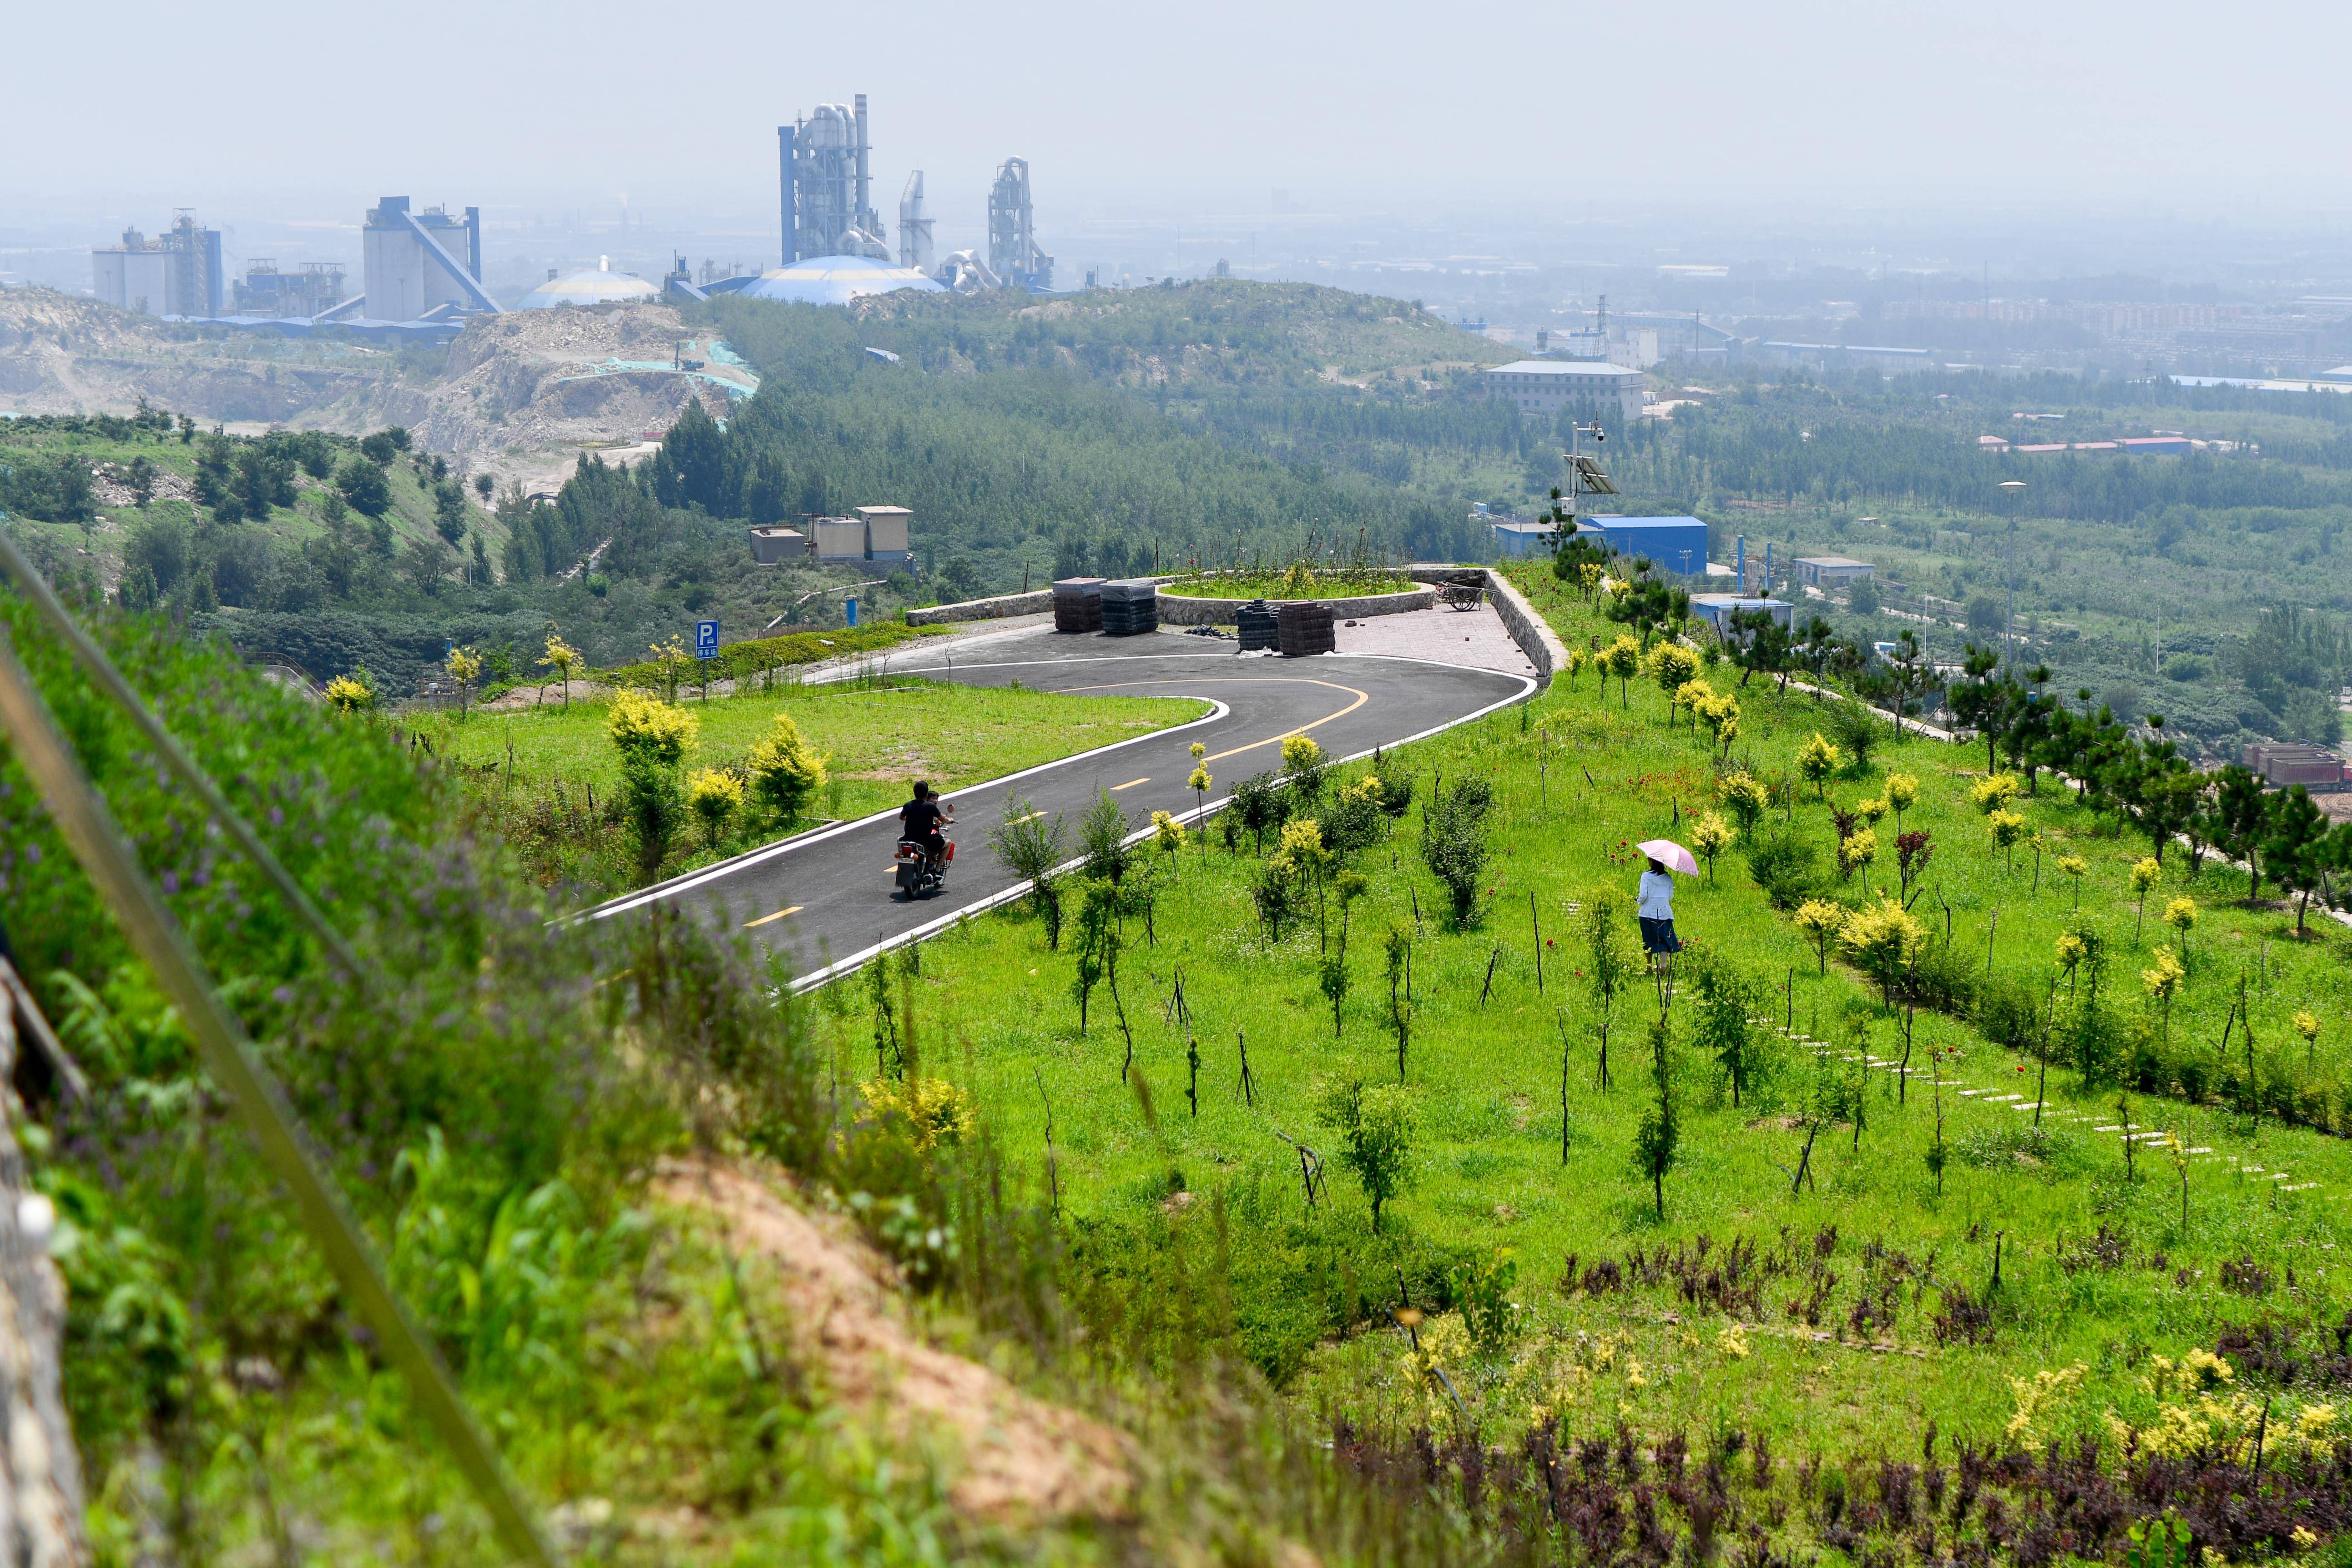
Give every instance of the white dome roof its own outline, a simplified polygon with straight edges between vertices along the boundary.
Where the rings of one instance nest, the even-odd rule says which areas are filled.
[[[744,298],[824,305],[843,304],[861,296],[910,289],[920,292],[945,292],[945,287],[920,271],[866,258],[840,255],[807,258],[767,272],[735,292]]]
[[[599,268],[586,268],[554,277],[526,293],[518,304],[518,309],[543,309],[567,305],[583,306],[659,298],[660,287],[633,274],[609,270],[601,257]]]

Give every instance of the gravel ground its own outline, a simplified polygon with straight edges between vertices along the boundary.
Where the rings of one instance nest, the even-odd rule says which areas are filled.
[[[1474,610],[1459,611],[1442,607],[1369,618],[1334,627],[1338,653],[1383,655],[1421,658],[1453,665],[1532,676],[1535,668],[1507,631],[1497,613],[1489,605],[1482,605]]]

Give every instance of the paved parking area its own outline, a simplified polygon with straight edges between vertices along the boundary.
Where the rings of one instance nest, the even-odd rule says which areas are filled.
[[[1343,622],[1334,628],[1338,653],[1416,658],[1460,667],[1492,669],[1513,674],[1532,675],[1535,668],[1510,636],[1492,605],[1482,605],[1469,611],[1437,608],[1362,619],[1351,625]]]

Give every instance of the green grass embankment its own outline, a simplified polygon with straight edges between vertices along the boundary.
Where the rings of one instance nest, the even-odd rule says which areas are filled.
[[[1916,1454],[1926,1423],[1980,1440],[2017,1436],[2014,1380],[2084,1367],[2022,1429],[2036,1440],[2155,1420],[2147,1358],[2210,1344],[2221,1326],[2297,1306],[2328,1266],[2352,1192],[2352,1148],[2216,1102],[2129,1090],[2134,1125],[2179,1131],[2190,1150],[2185,1226],[2179,1173],[2159,1147],[2140,1146],[2127,1173],[2113,1078],[2053,1062],[2039,1131],[2031,1110],[2039,1064],[1984,1040],[1967,1018],[1916,1011],[1908,1084],[1880,1064],[1903,1057],[1905,1022],[1832,948],[1828,963],[1752,879],[1743,845],[1678,892],[1685,984],[1670,1015],[1673,1100],[1682,1135],[1660,1222],[1631,1160],[1635,1122],[1654,1100],[1646,1038],[1658,1002],[1645,981],[1615,1003],[1606,1090],[1581,910],[1603,885],[1632,894],[1643,837],[1682,837],[1717,792],[1709,746],[1649,683],[1600,686],[1589,672],[1533,703],[1404,751],[1417,796],[1391,837],[1353,858],[1369,887],[1349,912],[1339,1028],[1319,975],[1342,931],[1336,898],[1268,941],[1250,901],[1259,855],[1194,844],[1165,859],[1151,921],[1127,921],[1118,998],[1099,985],[1079,1032],[1070,927],[1057,952],[1024,905],[926,944],[913,1005],[971,1047],[939,1068],[973,1090],[1005,1148],[1037,1162],[1050,1107],[1060,1201],[1090,1251],[1134,1277],[1119,1313],[1145,1315],[1181,1185],[1215,1207],[1237,1346],[1316,1407],[1348,1413],[1398,1438],[1414,1424],[1454,1424],[1437,1385],[1404,1367],[1394,1331],[1350,1332],[1407,1282],[1425,1305],[1447,1261],[1510,1258],[1520,1319],[1507,1356],[1470,1355],[1453,1316],[1423,1331],[1481,1440],[1508,1447],[1545,1411],[1583,1434],[1627,1422],[1643,1436],[1735,1429],[1767,1436],[1782,1455]],[[2344,933],[2291,942],[2292,913],[2242,908],[2243,875],[2209,866],[2195,880],[2173,855],[2138,935],[2128,869],[2147,849],[2049,784],[2022,809],[2049,843],[2037,889],[2031,853],[1996,854],[1969,795],[1983,751],[1912,737],[1825,783],[1828,802],[1882,795],[1890,770],[1917,777],[1920,796],[1900,826],[1928,831],[1935,853],[1916,910],[1962,966],[2049,993],[2057,936],[2080,920],[2105,935],[2116,1028],[2162,1028],[2138,979],[2161,941],[2164,900],[2196,900],[2190,978],[2168,1021],[2172,1042],[2218,1040],[2244,969],[2262,1071],[2291,1053],[2324,1081],[2346,1066]],[[1343,1074],[1393,1083],[1401,1075],[1381,945],[1391,929],[1412,936],[1412,1040],[1402,1068],[1419,1117],[1408,1182],[1380,1238],[1315,1107],[1318,1082]],[[1493,857],[1475,920],[1454,930],[1419,847],[1431,783],[1475,774],[1494,786]],[[1811,700],[1707,670],[1744,708],[1734,764],[1781,779],[1823,718]],[[1710,953],[1751,987],[1753,1079],[1739,1101],[1701,1038],[1691,981]],[[1758,831],[1805,837],[1833,864],[1827,805],[1801,781]],[[1528,588],[1572,647],[1619,631],[1538,577]],[[1812,1185],[1792,1195],[1808,1108],[1858,1090],[1864,1115],[1832,1114],[1811,1149]],[[845,1073],[872,1071],[862,1002],[831,1026]],[[1307,1208],[1296,1150],[1279,1133],[1313,1144],[1328,1162],[1328,1190]],[[1937,1138],[1930,1051],[1942,1051],[1945,1167],[1940,1195],[1927,1157]],[[1871,898],[1895,886],[1893,816],[1880,823]],[[1602,1259],[1631,1278],[1624,1290],[1578,1289]],[[1990,1310],[1974,1343],[1954,1313],[1959,1293]],[[2062,850],[2088,862],[2079,895],[2052,866]],[[1656,1249],[1679,1254],[1700,1295],[1685,1299]],[[2310,1048],[2288,1026],[2304,1008],[2328,1021]],[[1868,900],[1830,868],[1818,891],[1855,905]],[[1123,1075],[1129,1032],[1150,1111]],[[1737,1268],[1726,1262],[1735,1237],[1758,1249]],[[1239,1085],[1244,1035],[1254,1086]]]

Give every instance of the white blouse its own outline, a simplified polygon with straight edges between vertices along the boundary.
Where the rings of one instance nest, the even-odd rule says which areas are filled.
[[[1644,870],[1639,881],[1639,918],[1672,921],[1673,879],[1671,874]]]

